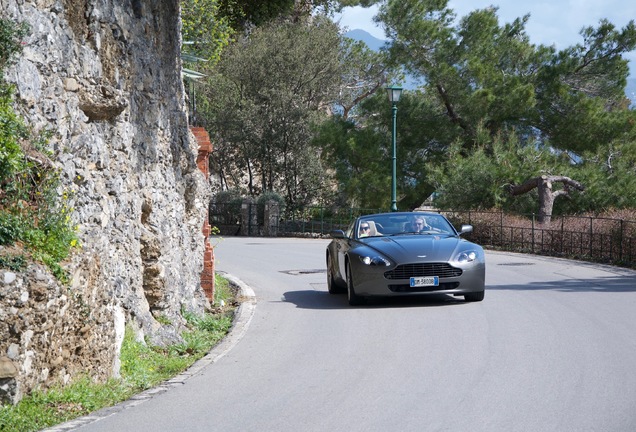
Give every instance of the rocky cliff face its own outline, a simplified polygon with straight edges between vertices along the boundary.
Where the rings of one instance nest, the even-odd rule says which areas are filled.
[[[70,194],[69,202],[82,244],[67,266],[73,278],[69,287],[56,283],[44,268],[35,264],[19,275],[0,269],[0,399],[14,401],[34,386],[67,380],[84,371],[101,380],[118,372],[118,352],[126,323],[141,337],[160,344],[176,339],[182,311],[203,312],[207,302],[200,285],[204,248],[203,225],[208,198],[206,181],[196,166],[197,149],[195,141],[189,133],[180,65],[179,0],[0,0],[0,13],[5,18],[28,22],[32,28],[19,61],[7,71],[6,77],[16,85],[16,108],[34,129],[52,131],[50,147]]]

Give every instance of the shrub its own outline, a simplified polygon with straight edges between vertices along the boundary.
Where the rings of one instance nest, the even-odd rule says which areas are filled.
[[[11,254],[2,254],[0,257],[0,267],[8,269],[14,271],[22,271],[26,266],[26,257],[21,254],[17,255]]]
[[[17,23],[11,20],[4,19],[0,19],[0,69],[2,72],[22,49],[21,39],[28,33],[29,29],[28,24],[24,23]]]
[[[28,28],[24,25],[0,19],[0,230],[0,245],[11,245],[18,242],[31,252],[31,257],[44,262],[61,281],[66,280],[66,276],[59,263],[68,256],[71,248],[77,245],[77,238],[70,216],[72,210],[65,203],[66,195],[60,196],[57,192],[61,185],[58,172],[43,150],[47,142],[48,136],[46,132],[33,134],[15,112],[11,104],[12,87],[4,81],[3,70],[21,49],[20,41]],[[0,265],[7,266],[12,264],[0,261]]]

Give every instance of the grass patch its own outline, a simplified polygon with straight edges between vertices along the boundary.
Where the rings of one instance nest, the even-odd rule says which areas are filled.
[[[106,383],[100,384],[93,383],[88,377],[81,377],[72,384],[64,388],[52,388],[47,391],[34,391],[17,405],[13,407],[0,407],[0,431],[37,431],[87,414],[103,407],[109,406],[121,401],[125,400],[134,394],[118,380],[110,380]]]
[[[236,294],[234,288],[232,288],[228,280],[217,274],[215,274],[215,295],[214,304],[217,305],[224,303],[226,304],[232,301],[236,301]]]
[[[216,285],[215,308],[212,313],[199,316],[191,313],[182,314],[188,323],[187,330],[182,334],[183,342],[176,345],[165,347],[152,346],[136,341],[131,330],[127,328],[121,352],[121,379],[112,379],[105,383],[95,383],[88,377],[82,377],[66,387],[54,387],[44,391],[35,391],[20,401],[17,405],[0,407],[0,432],[23,432],[36,431],[59,424],[126,400],[136,394],[153,387],[188,369],[195,361],[205,356],[230,330],[238,301],[235,291],[226,280],[216,275]]]

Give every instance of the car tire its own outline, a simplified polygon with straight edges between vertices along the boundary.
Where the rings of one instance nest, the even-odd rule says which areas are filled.
[[[364,298],[356,294],[350,267],[349,263],[347,263],[346,272],[347,287],[348,301],[349,305],[353,306],[362,305]]]
[[[338,284],[335,279],[334,274],[333,266],[331,257],[327,254],[327,278],[328,292],[331,294],[337,294],[345,292],[341,285]]]
[[[482,291],[480,292],[472,293],[464,295],[464,297],[465,301],[470,302],[478,302],[483,300],[484,298],[485,293],[486,292]]]

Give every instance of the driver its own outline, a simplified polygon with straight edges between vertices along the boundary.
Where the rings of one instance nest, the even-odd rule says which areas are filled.
[[[416,216],[411,222],[411,230],[414,232],[419,232],[431,230],[431,227],[429,226],[424,218],[420,216]]]

